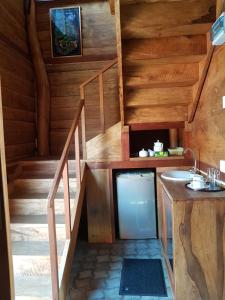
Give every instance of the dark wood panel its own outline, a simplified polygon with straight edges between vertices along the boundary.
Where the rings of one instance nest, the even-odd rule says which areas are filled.
[[[23,1],[18,1],[8,0],[5,3],[0,3],[0,16],[1,20],[0,29],[0,38],[1,42],[0,49],[0,67],[2,86],[2,94],[3,112],[5,133],[6,151],[7,161],[12,160],[16,160],[22,157],[31,156],[34,154],[34,145],[36,133],[35,130],[35,117],[34,78],[33,71],[28,49],[23,6]]]
[[[190,145],[195,151],[200,153],[200,161],[201,161],[214,167],[219,167],[220,160],[224,159],[225,139],[224,140],[225,132],[225,125],[224,121],[225,117],[225,110],[222,109],[222,96],[224,96],[225,91],[224,87],[225,75],[223,71],[225,64],[225,48],[224,46],[217,48],[214,52],[213,57],[203,89],[197,110],[194,120],[190,128]]]

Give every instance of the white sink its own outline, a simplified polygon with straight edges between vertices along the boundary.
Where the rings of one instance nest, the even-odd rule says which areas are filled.
[[[191,172],[187,171],[178,170],[174,170],[172,171],[168,171],[163,173],[161,176],[163,179],[175,181],[191,181],[193,176],[193,174]]]

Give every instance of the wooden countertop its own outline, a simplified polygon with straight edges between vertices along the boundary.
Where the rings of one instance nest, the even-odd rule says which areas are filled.
[[[217,199],[225,200],[225,191],[217,192],[213,192],[193,191],[185,187],[185,184],[188,182],[183,182],[171,181],[161,178],[161,173],[158,174],[158,179],[162,182],[165,188],[168,193],[168,196],[170,196],[171,200],[176,201],[200,200],[205,200],[203,201],[210,200],[219,200]]]

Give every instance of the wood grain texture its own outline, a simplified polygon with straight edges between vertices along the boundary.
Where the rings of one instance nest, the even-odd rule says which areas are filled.
[[[187,119],[187,108],[184,106],[172,106],[168,107],[162,106],[154,106],[156,107],[144,108],[137,108],[133,109],[131,108],[127,109],[126,118],[126,122],[127,124],[138,123],[154,123],[169,122],[186,121]]]
[[[50,84],[51,96],[51,107],[50,142],[51,154],[58,155],[61,151],[74,114],[80,97],[80,85],[110,63],[110,59],[116,58],[116,44],[115,17],[111,15],[108,2],[106,1],[100,1],[96,2],[80,3],[81,9],[83,46],[83,57],[68,57],[52,59],[51,56],[50,29],[49,22],[49,9],[56,6],[54,2],[42,2],[37,3],[37,23],[42,51],[47,67]],[[106,72],[103,77],[104,85],[104,97],[105,113],[105,128],[107,129],[119,121],[118,81],[117,76],[117,66]],[[99,96],[98,79],[91,84],[85,90],[86,128],[86,139],[87,141],[93,138],[101,132],[100,119]],[[73,0],[65,2],[68,5],[74,5]],[[65,6],[62,1],[57,3],[57,6]]]
[[[99,170],[88,170],[87,179],[87,201],[88,223],[88,236],[89,242],[102,243],[107,243],[112,242],[113,234],[114,231],[112,222],[111,213],[111,203],[109,181],[109,170],[97,169]]]
[[[215,0],[209,0],[201,1],[194,1],[177,2],[155,3],[146,3],[130,4],[129,7],[125,6],[121,6],[122,26],[122,37],[125,38],[146,38],[164,36],[176,36],[180,34],[184,35],[184,27],[193,27],[189,34],[196,34],[194,26],[203,26],[207,27],[207,24],[213,21],[215,17]],[[207,33],[203,29],[201,33]],[[183,28],[183,33],[181,29],[181,28]]]
[[[217,200],[206,201],[197,202],[189,201],[182,204],[177,202],[174,206],[174,214],[177,216],[174,219],[175,247],[174,251],[175,255],[175,269],[176,299],[205,299],[209,300],[214,299],[224,299],[224,258],[223,251],[225,243],[224,236],[225,210],[225,201]],[[185,284],[185,289],[182,288]],[[209,240],[211,241],[209,245]]]
[[[199,79],[198,83],[194,85],[193,92],[194,95],[193,100],[190,104],[189,102],[189,113],[188,120],[190,124],[193,120],[194,119],[201,95],[205,81],[207,77],[207,73],[208,73],[211,62],[215,48],[211,43],[211,37],[209,32],[207,35],[207,54],[205,58],[205,59],[202,60],[199,65]]]
[[[174,183],[159,179],[162,183],[166,194],[173,204],[173,243],[175,292],[175,299],[194,300],[200,300],[224,299],[224,274],[225,262],[223,250],[225,245],[224,233],[225,227],[225,193],[209,193],[193,192],[186,189],[182,183]]]
[[[22,157],[31,156],[34,154],[34,144],[36,135],[35,130],[23,130],[25,122],[31,128],[35,128],[35,121],[34,114],[35,108],[34,85],[34,75],[28,49],[26,33],[24,25],[25,21],[23,7],[23,1],[14,2],[10,0],[5,3],[0,3],[0,16],[2,21],[0,27],[0,37],[1,41],[0,50],[0,69],[2,84],[2,101],[4,114],[3,115],[4,121],[6,148],[6,156],[7,162],[14,160],[15,161]]]
[[[106,130],[105,134],[100,134],[89,141],[87,143],[87,160],[94,161],[107,160],[107,159],[111,161],[120,160],[121,158],[121,121],[113,126]]]
[[[37,131],[38,153],[40,156],[44,156],[49,155],[49,145],[50,111],[50,89],[48,77],[46,70],[45,64],[43,59],[39,39],[38,41],[38,36],[36,20],[36,4],[34,0],[30,0],[30,6],[29,11],[26,12],[26,23],[28,35],[29,44],[35,75],[36,88],[37,96]]]
[[[192,36],[187,36],[167,37],[163,38],[141,39],[132,39],[126,40],[123,46],[123,55],[126,59],[126,61],[132,60],[147,59],[149,60],[165,58],[176,56],[190,56],[201,55],[206,54],[207,50],[206,39],[205,35],[196,35]],[[166,48],[162,46],[166,44]]]
[[[133,67],[127,67],[125,75],[126,76],[125,85],[128,87],[138,87],[143,88],[148,87],[146,88],[153,87],[168,87],[191,86],[198,81],[198,64],[179,64],[157,65],[151,65],[151,63],[145,64],[147,63],[141,63],[137,66]]]
[[[224,46],[215,49],[212,60],[204,86],[194,121],[191,125],[192,129],[190,133],[190,146],[195,150],[200,152],[200,161],[207,164],[215,167],[219,167],[219,161],[224,158],[224,153],[225,141],[224,137],[225,131],[224,120],[225,116],[225,112],[222,108],[221,99],[225,92],[224,85],[225,76],[222,70],[225,65],[225,60],[224,58],[225,50]]]

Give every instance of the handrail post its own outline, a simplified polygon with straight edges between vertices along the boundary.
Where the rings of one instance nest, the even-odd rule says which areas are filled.
[[[76,170],[77,186],[77,190],[79,190],[81,183],[81,172],[80,159],[79,136],[79,126],[77,125],[75,132],[75,158]]]
[[[105,133],[105,120],[104,103],[104,92],[103,79],[103,75],[102,72],[99,76],[99,87],[100,103],[100,113],[101,127],[102,133]]]
[[[54,201],[52,205],[50,201],[50,205],[48,207],[48,221],[49,235],[50,255],[51,272],[52,278],[52,299],[54,300],[58,300],[59,298],[59,287],[58,268],[58,264],[57,245],[56,229],[55,224],[55,210]]]
[[[85,119],[86,121],[85,112],[85,104],[84,104],[81,114],[81,123],[82,139],[82,146],[83,160],[86,160],[87,158],[86,140],[86,123]]]
[[[71,239],[71,220],[70,203],[70,197],[69,184],[68,167],[68,160],[67,160],[64,167],[62,176],[63,178],[64,196],[64,200],[65,216],[66,234],[66,239]]]
[[[84,105],[82,109],[81,116],[81,122],[82,138],[82,148],[83,160],[86,160],[87,158],[86,140],[86,125],[85,108],[85,93],[84,86],[81,86],[80,89],[80,96],[81,100],[84,100]]]

